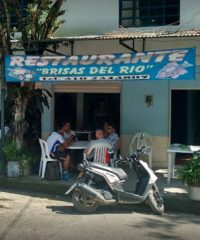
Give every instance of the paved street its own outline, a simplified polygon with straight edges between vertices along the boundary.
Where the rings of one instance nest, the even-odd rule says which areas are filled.
[[[93,240],[104,239],[124,240],[128,239],[175,239],[180,240],[199,239],[200,233],[200,215],[173,214],[166,214],[163,216],[156,216],[147,208],[133,206],[107,207],[103,207],[94,214],[90,215],[76,213],[68,198],[68,202],[58,199],[52,199],[45,197],[41,198],[11,193],[0,192],[0,240],[13,240],[18,239],[23,240],[27,239],[48,240],[57,239],[55,240],[70,239],[76,240],[81,239]]]

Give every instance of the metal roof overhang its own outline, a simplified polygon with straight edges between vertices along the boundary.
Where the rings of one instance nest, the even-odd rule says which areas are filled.
[[[134,31],[116,32],[99,35],[95,35],[68,37],[56,37],[50,39],[52,40],[126,40],[140,39],[149,38],[168,38],[187,37],[199,37],[200,35],[200,30],[188,30],[188,31],[168,32],[142,32]]]
[[[172,38],[170,39],[177,38],[183,38],[200,37],[200,29],[187,30],[183,31],[164,31],[160,30],[152,31],[142,31],[139,29],[129,29],[121,28],[114,31],[99,35],[92,35],[64,37],[52,37],[47,39],[33,40],[28,41],[24,43],[32,44],[32,48],[26,50],[33,51],[39,51],[41,45],[46,44],[54,46],[56,50],[56,44],[62,44],[67,46],[70,45],[71,53],[69,54],[74,55],[74,45],[75,41],[79,41],[102,40],[118,40],[120,45],[132,51],[137,52],[135,48],[135,39],[141,39],[143,43],[143,47],[142,48],[144,52],[145,48],[145,39],[157,39]],[[21,40],[12,40],[11,45],[12,43],[12,51],[23,51],[22,45],[23,45]],[[66,54],[44,47],[49,52],[59,55],[64,55]],[[125,42],[131,41],[133,42],[131,46]]]
[[[200,35],[200,29],[193,30],[177,31],[160,31],[154,32],[146,31],[142,31],[128,30],[124,29],[119,31],[114,31],[112,32],[99,35],[89,35],[81,36],[61,37],[52,37],[48,39],[32,40],[28,42],[31,43],[39,43],[46,42],[51,43],[68,42],[78,41],[85,40],[127,40],[144,39],[165,38],[169,38],[190,37],[199,37]],[[21,42],[19,40],[12,40],[12,44]]]

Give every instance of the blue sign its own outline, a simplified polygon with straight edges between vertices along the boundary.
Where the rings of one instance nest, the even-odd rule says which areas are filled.
[[[6,81],[11,82],[21,82],[26,81],[41,82],[76,81],[99,80],[159,80],[194,80],[195,76],[195,48],[189,48],[185,49],[179,49],[156,51],[137,53],[112,54],[102,55],[88,55],[66,56],[33,56],[27,55],[23,56],[19,55],[7,55],[5,61],[5,71]]]

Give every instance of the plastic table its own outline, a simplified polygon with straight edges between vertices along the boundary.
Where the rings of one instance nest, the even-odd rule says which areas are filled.
[[[174,178],[175,160],[176,153],[184,153],[188,154],[189,153],[191,154],[195,152],[200,150],[200,146],[189,146],[178,144],[172,144],[172,146],[171,144],[167,150],[168,156],[168,168],[167,183],[170,184],[171,177],[172,178]]]
[[[78,150],[82,150],[86,148],[87,148],[88,145],[90,141],[75,141],[77,142],[72,142],[72,144],[68,147],[66,148],[71,149]]]

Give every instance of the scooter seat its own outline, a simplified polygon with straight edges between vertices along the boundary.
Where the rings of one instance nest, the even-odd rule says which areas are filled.
[[[115,168],[109,167],[99,163],[94,163],[92,162],[90,163],[91,167],[92,167],[108,171],[112,173],[117,175],[118,176],[120,180],[124,180],[127,179],[128,176],[127,175],[124,171],[123,169],[119,168]]]

